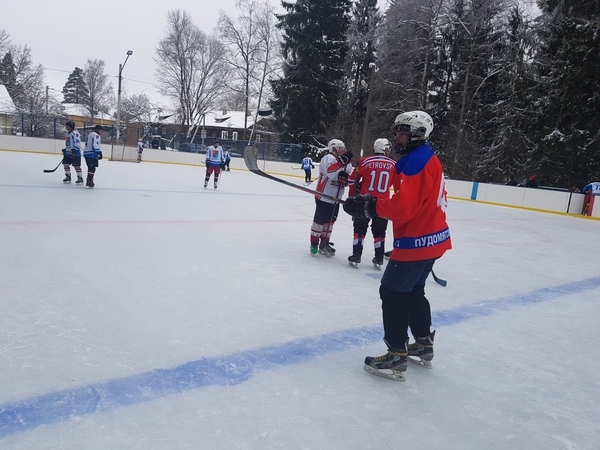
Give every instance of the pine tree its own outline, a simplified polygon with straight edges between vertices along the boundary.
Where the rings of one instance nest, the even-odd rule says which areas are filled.
[[[284,61],[282,78],[272,81],[272,87],[275,98],[272,104],[276,119],[284,141],[322,146],[326,139],[324,135],[339,113],[338,99],[344,73],[343,66],[347,50],[346,37],[349,22],[350,0],[299,0],[294,3],[283,1],[282,6],[288,13],[277,16],[278,22],[277,26],[283,33],[282,53]]]
[[[543,44],[540,53],[541,81],[540,85],[538,150],[531,156],[539,163],[538,170],[544,184],[569,188],[573,186],[581,187],[589,182],[600,179],[600,129],[600,77],[600,57],[600,2],[585,0],[545,0],[539,2],[545,20],[540,31]]]
[[[8,92],[10,93],[16,84],[16,73],[13,61],[11,52],[7,52],[0,63],[0,83],[6,86]]]
[[[89,92],[83,78],[83,70],[77,67],[75,67],[74,71],[69,75],[68,79],[63,88],[63,94],[64,98],[63,103],[86,104],[89,102]]]

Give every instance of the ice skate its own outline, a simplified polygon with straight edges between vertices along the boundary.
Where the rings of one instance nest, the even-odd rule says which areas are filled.
[[[88,177],[86,184],[86,187],[93,188],[95,185],[93,181],[93,179]]]
[[[63,183],[67,184],[71,183],[71,175],[70,173],[66,173],[65,176],[64,180],[63,178]]]
[[[310,251],[313,256],[317,254],[318,252],[318,246],[316,245],[312,245],[311,244]]]
[[[207,187],[208,183],[209,182],[205,181],[204,186],[205,190]]]
[[[78,185],[83,184],[84,181],[82,177],[80,176],[78,176],[77,179],[76,184]]]
[[[361,257],[358,255],[354,254],[348,257],[348,259],[349,265],[354,268],[358,269],[361,261]]]
[[[216,181],[214,184],[214,189],[217,189],[218,185],[218,184]]]
[[[377,257],[374,257],[372,260],[373,265],[375,268],[376,269],[380,271],[383,264],[383,261],[378,261]]]
[[[415,342],[408,345],[408,360],[413,363],[418,364],[424,367],[431,369],[432,365],[431,361],[434,357],[433,344],[434,342],[435,330],[427,336],[421,338],[415,337]]]
[[[335,249],[332,248],[329,244],[325,243],[321,243],[319,247],[318,253],[323,255],[327,257],[328,258],[335,255]]]
[[[388,251],[384,253],[385,258],[390,258],[391,256],[392,251]]]
[[[398,349],[390,347],[385,355],[377,357],[366,357],[365,360],[364,370],[372,374],[396,381],[406,381],[405,374],[407,367],[407,357],[408,353],[406,349],[398,348]]]

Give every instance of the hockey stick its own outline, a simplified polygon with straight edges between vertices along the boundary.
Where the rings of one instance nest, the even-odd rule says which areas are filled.
[[[46,169],[42,171],[45,173],[50,173],[54,172],[59,168],[62,163],[63,165],[63,159],[61,159],[61,160],[57,166],[53,169]]]
[[[259,175],[266,178],[286,185],[303,191],[313,195],[317,195],[323,198],[327,198],[341,204],[345,201],[336,197],[327,195],[319,192],[276,177],[266,173],[260,170],[257,165],[258,149],[255,147],[247,146],[244,151],[244,160],[248,170],[255,174]]]
[[[298,168],[291,166],[290,166],[292,169],[297,170],[303,170],[302,167]]]
[[[447,285],[447,281],[443,279],[437,277],[433,271],[432,269],[432,274],[434,281],[443,287],[446,287]]]

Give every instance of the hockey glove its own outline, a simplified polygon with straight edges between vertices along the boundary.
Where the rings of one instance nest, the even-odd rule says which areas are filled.
[[[103,159],[103,155],[101,151],[98,151],[97,154],[97,159],[99,160]]]
[[[73,157],[73,158],[77,156],[77,151],[75,150],[71,150],[70,153],[71,157]]]
[[[347,172],[343,171],[341,171],[338,175],[338,180],[340,184],[341,187],[344,187],[348,185],[348,181],[349,175]]]
[[[364,195],[359,195],[352,197],[348,197],[343,205],[344,211],[354,218],[361,219],[369,219],[377,216],[376,211],[376,203],[377,199],[372,197],[369,193]]]
[[[65,155],[66,157],[66,149],[62,149],[61,151],[64,157]]]
[[[353,155],[351,151],[347,151],[338,157],[340,164],[345,166],[349,164],[352,161]]]

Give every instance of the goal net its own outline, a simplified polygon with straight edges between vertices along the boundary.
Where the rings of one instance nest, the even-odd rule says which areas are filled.
[[[111,149],[111,156],[110,160],[115,161],[137,162],[138,156],[137,147],[123,146],[115,146],[113,145]]]

